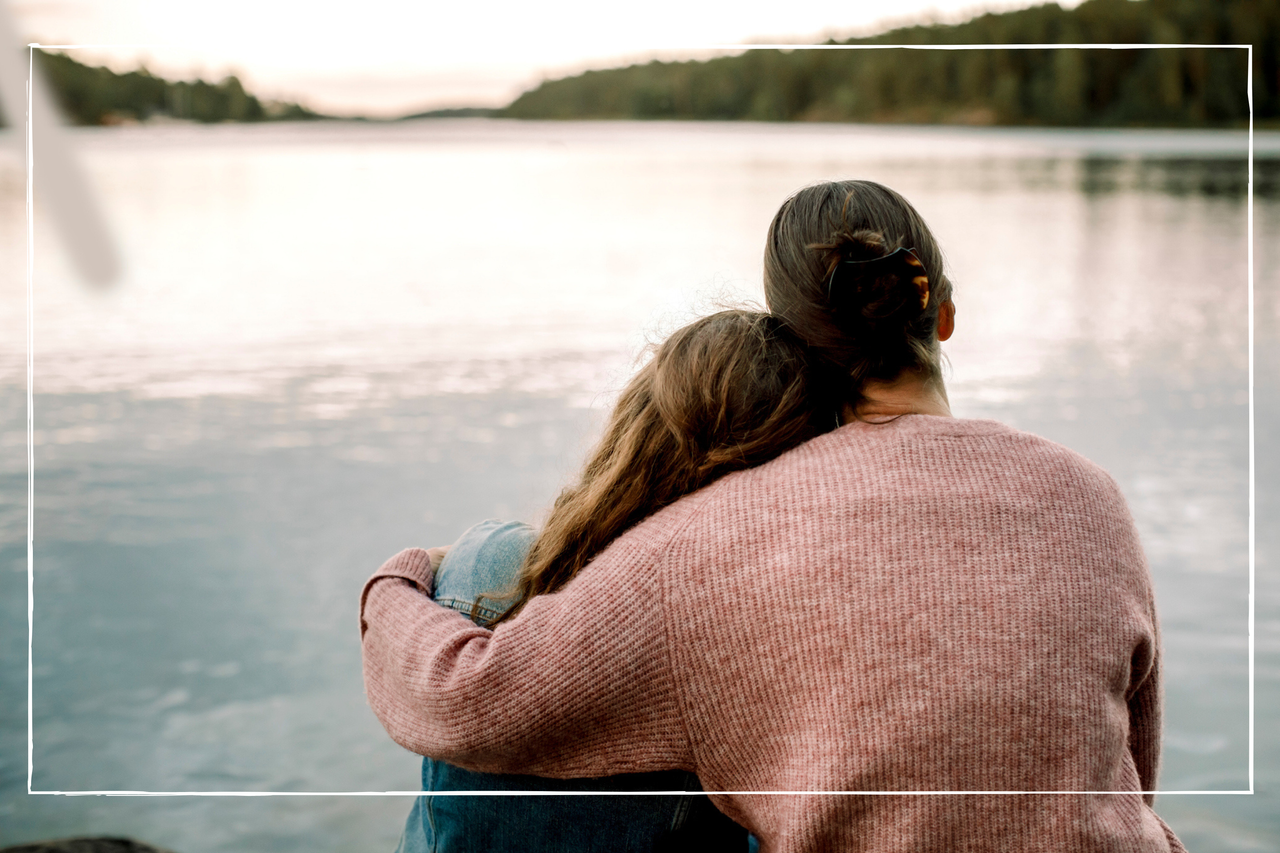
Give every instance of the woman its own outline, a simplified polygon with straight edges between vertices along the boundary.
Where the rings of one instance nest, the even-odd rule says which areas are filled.
[[[939,342],[952,335],[955,313],[940,251],[923,220],[900,195],[868,181],[807,187],[784,204],[771,225],[764,259],[768,307],[837,372],[831,388],[843,398],[844,425],[756,468],[734,473],[662,510],[618,538],[562,591],[530,600],[518,616],[488,632],[429,600],[431,555],[415,548],[393,557],[368,581],[363,612],[365,674],[370,703],[393,738],[410,749],[472,768],[565,777],[678,768],[696,772],[717,806],[761,839],[761,850],[1182,850],[1151,807],[1159,754],[1159,642],[1149,573],[1123,497],[1107,473],[1065,448],[996,423],[953,419],[940,376]]]
[[[433,598],[490,629],[515,616],[533,597],[559,591],[615,538],[655,511],[727,474],[768,460],[835,426],[834,401],[821,397],[805,346],[767,314],[732,309],[707,316],[675,332],[626,386],[578,483],[561,493],[540,533],[518,522],[486,521],[471,528],[451,548],[433,577]],[[423,797],[415,801],[400,844],[401,853],[512,850],[603,851],[747,851],[748,836],[703,795],[671,797]],[[589,779],[556,780],[524,775],[479,773],[424,757],[422,775],[424,791],[550,791],[584,793],[603,791],[699,791],[697,777],[687,771],[673,770]]]

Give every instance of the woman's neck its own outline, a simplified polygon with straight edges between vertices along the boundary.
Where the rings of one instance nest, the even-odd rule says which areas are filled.
[[[862,388],[862,398],[855,409],[847,405],[842,415],[845,423],[855,420],[875,421],[910,414],[921,414],[945,417],[952,417],[945,389],[940,380],[922,377],[914,373],[904,373],[892,381],[869,381]]]

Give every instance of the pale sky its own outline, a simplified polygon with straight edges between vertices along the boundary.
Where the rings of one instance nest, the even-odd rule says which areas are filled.
[[[142,60],[155,73],[172,78],[217,80],[233,72],[259,97],[297,100],[317,110],[341,114],[392,115],[447,106],[502,106],[540,80],[594,67],[610,67],[653,58],[686,58],[711,55],[699,47],[757,42],[811,42],[878,31],[890,23],[926,18],[948,23],[988,9],[1001,10],[1036,5],[1025,0],[903,0],[893,3],[870,0],[657,0],[624,5],[588,0],[493,1],[485,3],[368,0],[358,3],[305,3],[293,0],[0,0],[6,3],[24,40],[50,44],[107,44],[113,47],[75,50],[80,61],[131,71]]]

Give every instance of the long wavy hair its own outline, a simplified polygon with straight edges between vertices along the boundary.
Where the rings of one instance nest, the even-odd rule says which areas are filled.
[[[613,540],[647,516],[731,472],[759,465],[838,425],[836,401],[825,399],[810,356],[808,347],[776,318],[760,312],[729,310],[710,315],[678,330],[660,346],[624,389],[598,443],[587,460],[578,483],[560,493],[519,574],[513,603],[492,625],[513,617],[532,597],[561,589]]]

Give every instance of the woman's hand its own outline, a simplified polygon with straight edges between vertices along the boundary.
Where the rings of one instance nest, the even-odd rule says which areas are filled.
[[[386,562],[365,584],[360,598],[360,627],[362,639],[368,628],[364,615],[367,600],[374,582],[386,578],[399,578],[412,584],[423,597],[430,601],[434,585],[435,575],[448,551],[450,546],[444,546],[426,549],[418,548],[407,549],[399,553]]]
[[[429,560],[430,571],[433,577],[438,570],[450,546],[444,546],[425,549]]]

